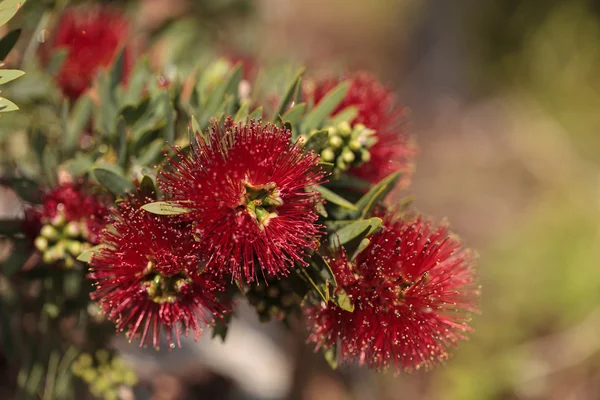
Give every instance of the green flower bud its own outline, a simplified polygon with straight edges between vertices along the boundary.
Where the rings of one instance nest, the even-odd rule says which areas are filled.
[[[59,212],[52,218],[51,223],[52,225],[56,227],[61,227],[66,223],[66,219],[64,214],[63,212]]]
[[[70,240],[72,241],[67,241],[66,247],[68,252],[74,256],[76,257],[80,255],[82,252],[82,247],[83,247],[81,242],[74,240]]]
[[[350,164],[355,160],[355,156],[353,152],[350,149],[346,148],[345,148],[342,153],[342,158],[345,163]]]
[[[343,158],[338,158],[336,164],[337,168],[342,171],[343,171],[347,170],[348,166],[347,165],[344,161]]]
[[[337,131],[336,127],[332,126],[331,126],[327,128],[328,130],[329,135],[332,136],[336,136],[338,132]]]
[[[329,162],[335,160],[335,152],[330,148],[325,148],[321,153],[321,157],[324,161]]]
[[[367,128],[366,127],[365,125],[361,123],[357,123],[354,127],[354,129],[360,132],[361,131],[363,131]]]
[[[77,222],[73,221],[70,221],[63,229],[63,233],[67,236],[73,238],[80,236],[81,232],[80,228],[81,224]]]
[[[48,241],[45,237],[41,236],[39,236],[35,238],[34,243],[35,247],[41,252],[43,253],[44,252],[48,249]]]
[[[46,264],[50,264],[56,261],[54,248],[50,248],[45,251],[42,258],[43,260]]]
[[[75,259],[72,257],[67,255],[64,261],[64,263],[65,267],[69,269],[74,267],[75,265]]]
[[[369,162],[371,159],[371,155],[369,151],[364,149],[361,152],[361,161],[367,163],[365,162]]]
[[[45,225],[41,228],[40,235],[50,240],[55,241],[58,239],[58,232],[53,226],[49,225]]]
[[[347,121],[343,121],[345,122],[341,122],[338,126],[338,128],[340,135],[345,136],[351,135],[352,129],[350,125]]]
[[[339,148],[341,145],[342,147],[343,142],[342,138],[340,136],[334,135],[335,136],[330,136],[329,142],[330,146],[334,148]]]
[[[352,150],[355,151],[359,151],[362,147],[362,146],[359,140],[353,139],[348,143],[348,147]]]

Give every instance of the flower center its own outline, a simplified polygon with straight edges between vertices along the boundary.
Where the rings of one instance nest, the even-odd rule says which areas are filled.
[[[253,185],[246,181],[244,183],[244,192],[242,196],[241,204],[236,208],[240,211],[245,211],[256,220],[260,229],[264,230],[271,220],[277,216],[275,209],[283,204],[279,190],[273,181],[263,185]]]
[[[185,273],[181,272],[171,276],[164,276],[154,269],[155,264],[150,260],[145,271],[142,285],[145,289],[149,299],[158,304],[169,303],[174,303],[179,299],[182,293],[191,282],[191,280]]]

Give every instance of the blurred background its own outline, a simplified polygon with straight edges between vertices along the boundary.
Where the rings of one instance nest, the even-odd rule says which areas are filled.
[[[600,159],[600,2],[589,0],[456,0],[327,0],[140,0],[111,2],[127,9],[143,39],[149,42],[156,62],[191,69],[198,58],[209,56],[203,42],[264,62],[291,61],[307,65],[314,75],[366,68],[397,91],[399,101],[412,111],[408,129],[416,138],[419,150],[412,186],[401,195],[414,194],[417,209],[438,219],[446,217],[465,241],[479,252],[480,279],[483,286],[482,313],[474,318],[475,333],[446,364],[431,372],[408,375],[373,374],[365,369],[344,368],[331,372],[322,357],[305,345],[301,326],[289,332],[276,325],[260,325],[253,313],[233,325],[226,344],[206,338],[196,344],[191,341],[180,351],[158,353],[117,343],[137,369],[143,383],[135,398],[170,399],[264,399],[343,400],[350,399],[471,400],[600,399]]]

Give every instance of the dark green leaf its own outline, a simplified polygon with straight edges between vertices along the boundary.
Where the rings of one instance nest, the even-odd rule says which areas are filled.
[[[163,99],[166,119],[165,123],[164,132],[163,136],[166,143],[173,145],[175,140],[175,131],[176,111],[170,99],[168,92],[165,92]]]
[[[326,130],[317,131],[310,135],[305,144],[305,149],[307,152],[313,150],[319,153],[326,145],[329,139],[329,132]]]
[[[276,118],[281,115],[284,115],[291,102],[293,97],[297,92],[301,86],[302,78],[305,71],[303,67],[296,75],[286,90],[281,102],[275,115]]]
[[[48,147],[43,150],[42,155],[42,159],[44,175],[49,186],[54,187],[57,183],[57,177],[58,157],[55,150],[50,147]]]
[[[117,169],[105,166],[103,167],[95,167],[92,169],[92,173],[96,180],[108,190],[116,195],[123,195],[132,190],[133,186],[132,182],[124,177]]]
[[[372,233],[382,224],[382,219],[373,217],[368,219],[356,221],[343,227],[336,232],[337,240],[339,240],[339,244],[345,244],[355,239],[360,238],[362,241],[362,238]]]
[[[391,191],[402,176],[402,172],[398,171],[389,175],[369,190],[356,204],[357,207],[361,214],[362,218],[368,217],[373,210],[387,195]]]
[[[120,114],[124,117],[128,124],[132,124],[139,120],[145,114],[149,111],[150,102],[150,98],[148,96],[144,96],[138,103],[134,105],[128,105],[122,109]]]
[[[316,186],[312,188],[321,194],[322,197],[329,202],[337,205],[343,208],[351,210],[357,210],[356,206],[342,197],[338,195],[332,191],[322,186]]]
[[[138,165],[143,166],[148,166],[153,167],[162,153],[162,150],[165,144],[163,139],[160,138],[155,140],[149,145],[142,150],[139,155],[136,159]]]
[[[118,160],[117,162],[121,167],[125,168],[127,164],[128,158],[127,139],[126,122],[123,117],[119,117],[119,120],[117,126],[117,130],[116,139],[118,144],[116,149],[117,151]]]
[[[188,213],[192,211],[192,210],[180,204],[175,202],[163,201],[159,201],[146,204],[141,207],[148,212],[159,215],[179,215]]]
[[[4,60],[8,55],[20,37],[21,29],[15,29],[10,32],[3,37],[0,41],[0,60]]]
[[[263,107],[261,106],[257,108],[248,115],[248,119],[251,120],[262,118],[263,114]]]
[[[341,102],[348,91],[349,86],[349,82],[342,82],[330,91],[321,100],[306,116],[302,124],[302,132],[310,132],[311,130],[319,128],[322,124]]]
[[[318,253],[313,253],[312,259],[314,266],[318,269],[322,279],[331,283],[333,287],[337,287],[337,281],[335,276],[330,266],[326,260]]]
[[[83,95],[74,104],[68,123],[64,143],[64,147],[65,151],[70,152],[74,151],[78,146],[79,141],[84,131],[88,126],[92,112],[93,103],[90,97]]]
[[[294,126],[298,125],[301,121],[306,108],[306,103],[301,103],[295,105],[286,112],[281,118],[282,121],[291,123],[293,127]]]
[[[125,48],[123,45],[119,50],[113,64],[110,69],[109,74],[109,87],[114,90],[119,84],[123,78],[124,65],[125,61]]]
[[[355,119],[358,114],[358,107],[354,106],[349,106],[339,112],[328,121],[328,126],[335,126],[345,121],[350,123]]]
[[[12,188],[22,200],[32,203],[37,204],[41,204],[41,196],[40,185],[37,183],[28,179],[22,178],[12,178],[10,184]]]
[[[156,199],[157,193],[154,181],[149,175],[144,175],[141,180],[140,185],[140,194],[145,198],[147,198]]]

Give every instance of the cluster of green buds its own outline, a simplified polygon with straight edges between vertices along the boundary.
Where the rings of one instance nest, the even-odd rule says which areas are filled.
[[[182,272],[172,276],[163,276],[155,270],[155,263],[150,259],[144,273],[144,277],[142,283],[141,283],[145,289],[149,299],[158,304],[171,303],[178,301],[182,292],[191,284],[191,279]]]
[[[261,322],[267,322],[271,320],[284,320],[291,314],[298,309],[302,300],[292,289],[289,280],[285,278],[280,280],[268,279],[268,285],[262,284],[250,286],[246,294],[248,301],[256,310]]]
[[[50,264],[62,261],[67,268],[72,268],[76,263],[77,257],[84,251],[88,250],[92,246],[87,241],[89,234],[85,221],[67,221],[64,213],[60,212],[53,218],[45,222],[34,242],[35,247],[41,252],[44,262]]]
[[[261,230],[265,229],[271,219],[277,217],[275,209],[283,204],[279,191],[274,183],[271,182],[263,185],[253,185],[249,183],[245,183],[245,192],[240,207],[245,208],[250,215],[255,218]]]
[[[89,386],[90,392],[94,396],[108,400],[117,400],[119,397],[119,390],[123,387],[131,387],[137,384],[138,380],[137,376],[134,370],[124,362],[122,358],[104,349],[100,349],[93,355],[89,353],[82,353],[73,363],[71,368],[74,375],[80,378]]]
[[[335,126],[328,127],[329,136],[327,145],[322,150],[320,154],[323,161],[334,164],[334,177],[344,171],[348,170],[349,167],[358,167],[364,163],[369,161],[371,156],[369,150],[376,142],[375,131],[362,124],[355,124],[352,128],[346,120]]]

